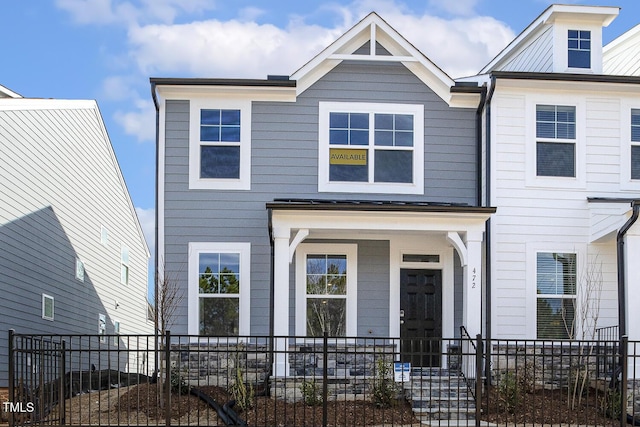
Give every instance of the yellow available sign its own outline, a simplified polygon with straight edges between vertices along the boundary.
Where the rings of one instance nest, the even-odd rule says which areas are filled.
[[[331,148],[330,151],[330,164],[341,165],[367,165],[367,150],[359,149],[335,149]]]

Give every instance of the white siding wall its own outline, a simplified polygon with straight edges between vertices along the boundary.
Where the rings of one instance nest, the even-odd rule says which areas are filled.
[[[499,208],[492,220],[492,295],[493,337],[507,337],[536,338],[536,326],[535,251],[578,251],[578,276],[584,273],[588,260],[597,257],[596,262],[601,263],[604,279],[598,327],[618,324],[615,233],[601,233],[605,223],[614,224],[624,218],[618,213],[617,221],[601,217],[607,213],[605,209],[593,210],[593,204],[587,201],[587,197],[637,197],[639,186],[634,182],[635,191],[621,189],[621,154],[629,143],[622,137],[621,126],[625,114],[630,114],[625,105],[633,102],[620,92],[612,94],[594,89],[569,90],[566,85],[550,91],[502,86],[500,80],[492,102],[493,113],[491,134],[492,158],[492,205]],[[576,105],[577,123],[577,178],[535,178],[535,105],[542,102],[559,105]],[[601,238],[597,243],[592,242],[592,236],[599,233]],[[629,167],[625,160],[622,167]]]

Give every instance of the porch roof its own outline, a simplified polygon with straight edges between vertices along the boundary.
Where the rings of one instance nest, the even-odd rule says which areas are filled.
[[[272,202],[267,202],[266,208],[270,210],[296,210],[369,211],[416,212],[433,212],[478,213],[491,214],[496,212],[496,207],[486,207],[472,206],[460,203],[447,203],[420,201],[387,201],[365,200],[346,200],[324,199],[302,199],[291,198],[287,199],[276,199]]]

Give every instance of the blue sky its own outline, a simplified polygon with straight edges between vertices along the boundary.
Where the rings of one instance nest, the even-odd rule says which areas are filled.
[[[148,238],[152,238],[155,179],[155,115],[150,93],[149,77],[220,77],[265,78],[267,74],[291,74],[370,11],[376,11],[428,57],[454,78],[475,73],[553,2],[542,0],[359,0],[354,1],[272,0],[43,0],[36,1],[8,0],[0,2],[0,37],[3,53],[0,84],[26,97],[97,100],[131,195]],[[605,44],[640,22],[640,0],[565,0],[559,2],[622,7],[620,15],[604,32]]]

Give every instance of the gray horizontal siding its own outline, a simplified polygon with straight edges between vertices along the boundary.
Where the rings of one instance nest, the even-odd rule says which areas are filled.
[[[473,205],[476,201],[476,176],[475,109],[452,109],[403,66],[398,64],[366,64],[343,62],[299,96],[295,103],[253,102],[252,109],[251,191],[188,190],[189,101],[170,101],[166,105],[166,124],[164,192],[165,202],[165,255],[168,268],[177,272],[186,293],[187,271],[187,250],[189,242],[248,242],[252,243],[251,260],[251,334],[268,333],[269,318],[270,254],[265,203],[276,198],[314,198],[400,200],[467,203]],[[384,103],[421,103],[425,109],[425,193],[421,195],[318,193],[318,105],[319,101],[338,101]],[[363,286],[359,291],[360,307],[359,334],[388,334],[388,242],[359,242],[359,258],[364,268],[359,269]],[[178,333],[187,331],[186,303],[173,330]],[[295,303],[293,295],[289,295],[292,311]]]

